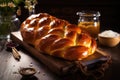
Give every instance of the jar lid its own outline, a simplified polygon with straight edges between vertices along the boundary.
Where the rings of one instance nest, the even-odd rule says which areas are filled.
[[[98,11],[84,11],[86,10],[75,13],[80,16],[98,16],[99,17],[100,16],[100,12]]]

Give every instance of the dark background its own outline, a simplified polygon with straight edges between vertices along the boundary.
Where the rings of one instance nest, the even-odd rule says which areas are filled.
[[[111,0],[113,1],[107,0],[38,0],[38,4],[36,6],[36,13],[38,13],[43,12],[48,13],[59,18],[64,19],[70,22],[70,23],[77,24],[79,16],[75,14],[77,13],[75,12],[78,12],[84,10],[90,10],[99,11],[101,14],[100,18],[101,24],[101,32],[102,30],[106,30],[110,29],[116,31],[120,33],[120,21],[119,23],[120,14],[119,7],[120,3],[119,1]],[[23,10],[22,15],[23,16],[19,17],[22,23],[25,19],[26,19],[28,14],[27,13],[25,10]]]

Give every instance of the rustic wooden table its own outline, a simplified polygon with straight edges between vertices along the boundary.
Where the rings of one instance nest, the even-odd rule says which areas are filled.
[[[86,79],[84,79],[83,78],[79,73],[74,74],[70,75],[62,76],[62,77],[57,75],[50,71],[47,67],[34,57],[27,52],[26,50],[21,47],[20,48],[19,52],[21,56],[21,57],[20,61],[15,60],[11,52],[6,51],[6,48],[0,52],[0,80],[80,80],[82,79],[82,80],[86,80]],[[119,80],[120,78],[119,74],[120,70],[120,43],[119,45],[113,48],[111,48],[100,46],[101,49],[109,53],[112,57],[112,62],[108,69],[105,71],[105,75],[104,76],[101,80]],[[34,76],[30,78],[26,78],[21,76],[18,71],[21,67],[34,67],[37,71],[37,72]],[[88,80],[92,80],[91,79],[87,79]]]
[[[26,80],[55,80],[57,80],[55,79],[60,80],[58,76],[55,76],[55,74],[51,73],[46,66],[45,66],[33,57],[34,56],[29,55],[29,53],[23,50],[19,50],[20,56],[21,54],[21,59],[19,61],[15,59],[14,58],[11,52],[6,51],[6,49],[4,49],[4,50],[0,52],[0,80],[25,80],[27,79],[23,77],[19,74],[19,69],[23,67],[34,67],[37,71],[37,73],[32,77]]]

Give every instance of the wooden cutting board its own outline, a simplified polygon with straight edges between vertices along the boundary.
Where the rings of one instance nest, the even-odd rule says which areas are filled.
[[[102,64],[105,64],[111,59],[109,55],[105,52],[98,49],[97,49],[95,53],[87,58],[80,61],[69,61],[62,59],[47,55],[39,52],[33,47],[24,42],[20,33],[20,31],[16,31],[18,32],[12,32],[11,35],[11,40],[12,40],[17,43],[23,46],[26,50],[40,61],[46,65],[49,69],[59,75],[64,75],[75,72],[78,70],[82,69],[81,68],[80,66],[82,66],[83,69],[83,67],[88,69],[86,71],[92,70],[92,69],[100,67]],[[99,67],[98,65],[99,63]]]

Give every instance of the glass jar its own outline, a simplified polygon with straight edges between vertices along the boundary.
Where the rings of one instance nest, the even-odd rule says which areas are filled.
[[[86,30],[89,34],[90,32],[90,34],[93,38],[97,38],[98,34],[100,30],[100,22],[99,18],[100,16],[100,12],[98,11],[80,11],[82,12],[77,12],[77,14],[78,16],[79,14],[78,25],[81,29]]]
[[[0,40],[5,39],[7,39],[9,34],[11,34],[9,33],[15,31],[19,30],[20,24],[20,20],[15,16],[17,15],[14,15],[10,16],[12,15],[6,16],[2,16],[1,14],[0,19]]]

